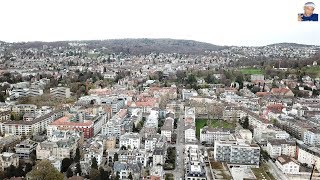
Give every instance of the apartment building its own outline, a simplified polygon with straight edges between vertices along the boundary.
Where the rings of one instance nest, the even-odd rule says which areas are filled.
[[[298,162],[292,157],[283,155],[278,157],[275,163],[278,168],[285,174],[299,174],[299,170],[300,166]]]
[[[34,119],[35,120],[29,121],[7,121],[1,124],[0,123],[1,129],[1,133],[7,134],[20,135],[35,135],[41,133],[49,128],[47,126],[55,120],[63,116],[65,109],[59,109],[61,110],[56,110],[54,111]]]
[[[124,146],[125,147],[128,149],[140,149],[141,139],[140,135],[138,134],[140,133],[135,133],[129,132],[131,133],[126,133],[120,136],[119,143],[120,148]]]
[[[61,139],[57,141],[47,140],[42,142],[37,145],[36,151],[37,159],[48,159],[51,157],[62,160],[62,159],[67,158],[74,157],[75,153],[76,153],[76,149],[78,146],[80,139],[80,137],[76,136],[68,136],[68,137]]]
[[[166,154],[166,150],[163,148],[155,148],[155,150],[153,152],[153,166],[160,165],[164,165],[165,161]]]
[[[304,143],[305,143],[311,146],[315,146],[320,145],[320,129],[314,128],[310,128],[305,131],[303,135],[303,139]]]
[[[29,159],[31,153],[35,150],[36,150],[37,145],[38,143],[27,139],[19,143],[15,146],[15,151],[17,155],[18,155],[20,159]]]
[[[101,129],[101,133],[102,135],[106,135],[108,137],[116,137],[118,139],[122,133],[123,135],[124,133],[124,131],[122,131],[121,125],[127,115],[127,111],[126,109],[122,109],[112,117],[107,123],[103,125]]]
[[[280,157],[278,156],[284,155],[292,157],[295,157],[296,153],[296,144],[295,140],[285,139],[272,139],[268,141],[267,146],[267,151],[270,156],[270,157],[275,158]]]
[[[102,163],[103,154],[104,148],[103,143],[100,141],[94,141],[89,144],[89,147],[84,150],[84,161],[88,163],[88,164],[92,164],[92,159],[95,158],[96,158],[98,166]]]
[[[260,156],[260,147],[256,144],[250,144],[240,139],[235,138],[231,136],[230,135],[228,139],[219,139],[221,140],[215,142],[214,149],[214,158],[216,161],[225,162],[230,164],[245,165],[250,165],[254,167],[258,167],[259,166]]]
[[[84,117],[80,114],[76,114],[78,115],[67,115],[59,118],[54,121],[48,125],[47,131],[47,135],[50,136],[51,136],[54,131],[59,130],[66,130],[83,132],[84,138],[89,138],[93,137],[94,133],[94,122],[90,120],[84,120]]]
[[[196,145],[186,145],[185,148],[186,155],[185,170],[185,179],[188,180],[206,180],[207,178],[205,168],[205,164],[203,160],[202,154],[198,146]]]
[[[53,97],[61,99],[66,98],[70,98],[71,95],[70,88],[64,87],[57,87],[53,88],[50,88],[50,95]]]
[[[185,136],[185,142],[193,142],[197,140],[196,137],[196,129],[195,125],[189,125],[185,126],[184,132]]]
[[[158,134],[154,134],[150,136],[148,136],[145,140],[145,144],[144,142],[145,148],[144,146],[145,151],[149,152],[153,152],[155,148],[165,148],[167,143],[167,138],[164,136]]]
[[[140,149],[130,149],[128,150],[119,150],[118,153],[118,157],[120,162],[124,162],[130,164],[140,164],[144,166],[148,165],[147,164],[147,159],[146,152],[144,150]]]
[[[174,119],[170,117],[166,118],[164,123],[162,127],[161,128],[161,135],[165,136],[167,138],[167,142],[171,142],[172,137],[173,127]]]
[[[13,110],[11,111],[20,115],[22,115],[26,113],[35,113],[35,112],[37,108],[37,106],[33,104],[16,104],[18,105],[14,105],[11,110]]]
[[[208,144],[212,144],[216,141],[221,139],[222,138],[227,138],[230,134],[234,132],[235,131],[231,129],[219,128],[213,128],[206,126],[200,129],[200,142],[202,143],[204,142]]]
[[[304,144],[301,144],[297,143],[297,154],[298,158],[297,160],[302,164],[306,163],[309,167],[313,167],[314,163],[317,162],[316,164],[315,164],[317,169],[319,169],[320,167],[320,163],[317,163],[320,162],[320,148],[318,147],[310,147]]]

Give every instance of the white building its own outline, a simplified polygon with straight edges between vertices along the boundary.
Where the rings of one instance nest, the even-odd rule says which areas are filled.
[[[97,161],[98,166],[100,165],[102,161],[104,148],[102,142],[100,141],[94,141],[90,144],[89,148],[87,148],[85,149],[84,158],[85,161],[90,164],[92,163],[92,159],[95,157]]]
[[[226,138],[231,134],[231,130],[230,129],[218,128],[210,128],[207,126],[206,126],[200,129],[200,141],[201,143],[204,142],[212,144],[216,141],[221,139],[222,138]]]
[[[197,96],[198,96],[198,95],[197,91],[196,91],[192,89],[183,89],[182,92],[182,100],[187,100],[192,97]]]
[[[165,161],[166,152],[165,149],[161,148],[156,148],[153,153],[153,166],[160,165],[164,165]]]
[[[23,159],[24,158],[28,159],[29,158],[31,153],[35,150],[36,150],[37,144],[38,143],[33,141],[26,139],[28,140],[25,140],[21,142],[15,146],[15,150],[16,154],[20,157],[19,158]]]
[[[120,136],[119,144],[120,148],[124,146],[125,147],[128,149],[140,149],[141,139],[140,135],[138,134],[140,133],[135,133],[129,132],[131,133],[126,133]]]
[[[195,126],[191,125],[189,125],[185,127],[185,132],[184,130],[185,136],[185,142],[193,142],[197,140],[196,137],[196,131]]]
[[[130,164],[140,164],[144,166],[148,165],[147,164],[147,162],[148,156],[147,158],[146,153],[145,151],[141,149],[137,150],[138,149],[134,149],[132,150],[119,150],[118,153],[118,157],[120,162],[124,162]]]
[[[96,136],[100,131],[101,133],[101,130],[104,124],[106,123],[107,119],[107,114],[100,114],[102,115],[98,115],[94,120],[93,118],[94,125],[94,129],[93,127],[94,131],[94,136]]]
[[[262,127],[258,128],[254,128],[254,138],[257,142],[261,143],[265,142],[265,143],[270,139],[288,139],[290,136],[287,132],[276,127],[269,127],[267,128]]]
[[[247,129],[241,129],[236,132],[243,138],[250,143],[252,142],[253,136],[251,131]]]
[[[54,88],[50,88],[50,95],[56,98],[70,98],[70,88],[64,87],[56,87]]]
[[[127,111],[126,109],[122,109],[114,115],[108,122],[103,125],[101,129],[101,133],[102,135],[106,135],[108,137],[114,137],[119,138],[122,133],[121,126],[122,123],[127,115]]]
[[[64,112],[64,110],[57,110],[55,111],[54,111],[34,119],[35,120],[29,121],[8,121],[1,124],[0,125],[1,129],[1,133],[5,134],[22,135],[33,135],[38,134],[45,131],[50,123],[51,123],[55,120],[63,116]]]
[[[264,75],[262,74],[252,74],[251,77],[251,82],[262,81],[264,81]]]
[[[153,128],[158,128],[158,127],[159,111],[157,110],[152,109],[150,112],[149,116],[147,118],[145,124],[144,122],[144,127]]]
[[[10,98],[10,99],[21,98],[19,97],[35,96],[39,96],[43,94],[43,90],[38,88],[15,88],[13,89],[8,91]]]
[[[286,174],[299,174],[299,167],[300,167],[298,162],[293,158],[288,156],[279,156],[277,159],[276,163],[275,163],[282,172]]]
[[[313,128],[306,130],[304,133],[303,140],[305,144],[307,144],[311,146],[316,146],[320,144],[320,130],[315,128]]]
[[[294,140],[276,139],[272,139],[274,140],[269,140],[267,144],[267,151],[271,158],[276,158],[279,156],[284,155],[288,156],[295,157],[296,153],[296,143]]]
[[[305,145],[301,144],[299,145],[298,143],[298,151],[297,149],[298,155],[298,161],[302,164],[306,164],[310,167],[312,167],[316,161],[316,168],[319,169],[320,167],[320,148],[316,147],[309,147]]]
[[[145,151],[149,152],[153,152],[156,147],[160,148],[164,148],[166,146],[167,140],[166,142],[167,138],[166,137],[158,134],[153,134],[155,135],[150,136],[145,139]]]

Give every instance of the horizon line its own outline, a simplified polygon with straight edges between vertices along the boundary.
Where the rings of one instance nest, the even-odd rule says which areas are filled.
[[[54,40],[50,41],[44,40],[40,40],[20,41],[6,41],[0,40],[0,42],[8,43],[12,44],[25,43],[37,43],[35,42],[42,43],[46,43],[65,42],[72,42],[91,41],[103,41],[122,40],[141,40],[145,39],[156,40],[167,40],[186,41],[193,41],[195,42],[208,44],[216,46],[225,47],[259,47],[270,46],[280,44],[292,44],[304,46],[313,46],[320,47],[320,45],[311,44],[307,44],[292,42],[280,42],[262,45],[228,45],[214,44],[210,42],[207,42],[199,40],[188,39],[174,38],[146,38],[141,37],[137,38],[120,38],[100,39],[92,39],[64,40]]]

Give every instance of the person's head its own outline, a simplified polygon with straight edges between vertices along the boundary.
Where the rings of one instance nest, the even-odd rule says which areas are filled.
[[[305,2],[304,9],[304,14],[309,16],[312,15],[315,8],[315,4],[312,2],[307,2],[306,4]]]

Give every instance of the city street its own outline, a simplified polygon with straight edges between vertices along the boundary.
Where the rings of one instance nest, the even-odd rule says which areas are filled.
[[[290,180],[279,170],[278,166],[277,168],[276,166],[272,160],[270,160],[265,163],[269,166],[269,170],[276,179],[283,180]]]
[[[176,165],[174,170],[166,171],[166,173],[171,173],[174,175],[174,179],[177,180],[179,180],[184,177],[184,153],[183,155],[184,149],[184,144],[185,146],[184,139],[184,124],[183,115],[180,115],[177,124],[177,128],[175,131],[177,135],[177,139],[176,144],[172,145],[168,145],[171,147],[176,147],[176,154],[177,152],[176,161]]]

